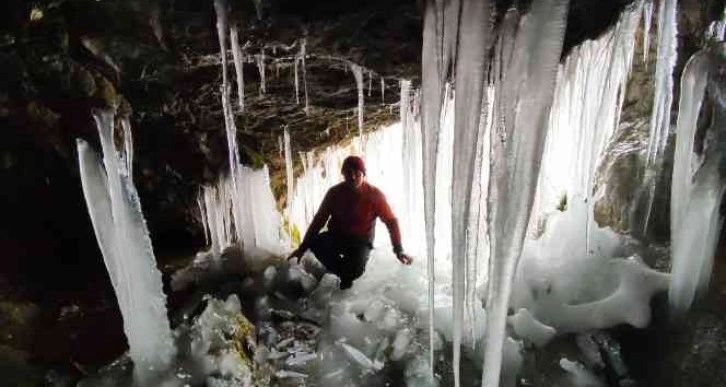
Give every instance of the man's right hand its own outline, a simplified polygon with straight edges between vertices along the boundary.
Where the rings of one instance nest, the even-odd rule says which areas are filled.
[[[287,260],[289,260],[293,258],[297,258],[298,260],[303,256],[304,252],[299,248],[295,250],[287,257]]]

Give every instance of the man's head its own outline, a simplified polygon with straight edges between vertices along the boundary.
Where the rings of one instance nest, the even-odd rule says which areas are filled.
[[[360,157],[356,156],[349,156],[344,160],[341,172],[342,172],[346,183],[350,185],[355,188],[360,187],[364,180],[366,174],[366,170],[364,161]]]

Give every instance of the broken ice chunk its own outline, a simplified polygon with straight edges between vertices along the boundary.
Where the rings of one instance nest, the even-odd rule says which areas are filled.
[[[508,317],[508,322],[513,328],[515,332],[520,338],[524,338],[530,341],[540,348],[546,345],[556,334],[556,330],[553,328],[540,322],[531,315],[527,309],[521,308],[515,315]]]

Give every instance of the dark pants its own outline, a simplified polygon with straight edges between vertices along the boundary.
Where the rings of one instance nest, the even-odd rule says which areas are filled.
[[[363,274],[372,248],[371,243],[358,237],[346,235],[335,235],[328,232],[324,232],[319,234],[315,237],[310,245],[310,249],[316,257],[326,268],[330,272],[340,277],[341,281],[341,288],[349,288],[354,280],[358,278]]]

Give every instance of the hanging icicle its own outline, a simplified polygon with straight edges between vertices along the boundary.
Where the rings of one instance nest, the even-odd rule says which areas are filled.
[[[243,56],[240,51],[238,33],[238,28],[236,24],[231,27],[230,34],[230,41],[236,73],[237,89],[238,105],[241,113],[243,113],[245,108],[244,101],[244,86],[243,63]]]
[[[647,195],[647,204],[645,220],[643,226],[643,232],[647,230],[654,201],[657,178],[661,168],[660,158],[664,150],[667,141],[671,120],[671,109],[673,97],[673,71],[677,58],[677,21],[676,14],[677,0],[664,0],[659,3],[657,32],[658,40],[654,98],[650,127],[649,141],[646,161],[645,188]]]
[[[362,67],[356,64],[350,63],[350,68],[355,78],[356,83],[357,87],[358,97],[358,130],[359,140],[362,150],[362,141],[364,118],[364,89],[363,72]]]
[[[260,78],[259,95],[262,96],[266,94],[266,82],[265,55],[265,51],[263,47],[260,53],[255,56]]]

